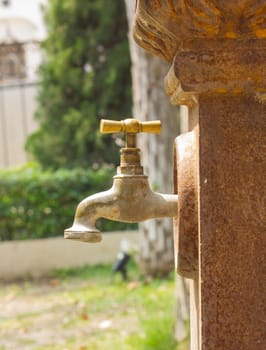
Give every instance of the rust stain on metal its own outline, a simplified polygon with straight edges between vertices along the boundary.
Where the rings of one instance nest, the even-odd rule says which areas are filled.
[[[180,136],[176,139],[174,147],[175,153],[174,161],[175,165],[174,181],[178,195],[178,216],[176,220],[175,231],[175,254],[177,254],[177,270],[179,274],[186,278],[198,279],[198,269],[199,265],[198,258],[198,210],[197,189],[198,191],[197,170],[196,139],[195,130]]]
[[[200,238],[201,274],[201,315],[203,349],[213,349],[222,350],[226,349],[259,350],[264,350],[266,345],[265,308],[266,302],[264,281],[266,273],[265,252],[266,212],[266,156],[266,106],[255,101],[252,96],[238,96],[217,95],[199,97],[200,108],[199,117],[200,138],[199,142],[200,176],[199,196],[200,200],[200,225],[201,229]]]

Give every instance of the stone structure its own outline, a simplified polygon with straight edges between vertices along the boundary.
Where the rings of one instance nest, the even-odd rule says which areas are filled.
[[[167,0],[159,1],[137,0],[134,33],[135,41],[149,51],[173,64],[164,82],[172,103],[187,105],[189,110],[191,132],[176,141],[176,189],[179,193],[179,218],[176,224],[176,250],[179,274],[192,279],[191,302],[192,317],[191,324],[191,350],[261,350],[266,348],[265,306],[265,251],[266,215],[265,209],[266,187],[266,28],[266,2],[258,0],[213,1],[199,0]]]
[[[39,42],[45,38],[45,30],[42,18],[40,5],[46,3],[46,0],[0,0],[0,168],[7,167],[18,166],[26,163],[29,159],[24,149],[26,139],[37,127],[37,123],[34,118],[34,114],[36,106],[37,80],[37,71],[42,58]]]
[[[0,45],[0,84],[3,80],[16,79],[21,79],[25,78],[25,63],[24,48],[22,44],[18,43]]]

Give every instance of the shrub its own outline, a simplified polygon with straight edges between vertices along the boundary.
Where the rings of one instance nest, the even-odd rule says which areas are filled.
[[[113,169],[105,168],[96,171],[83,169],[79,168],[72,170],[61,169],[54,172],[50,171],[42,171],[36,164],[31,164],[21,168],[0,171],[0,240],[6,240],[43,238],[55,236],[62,236],[64,229],[72,225],[74,215],[77,204],[83,199],[89,195],[109,188],[112,181]],[[116,230],[128,228],[126,224],[101,220],[98,226],[101,230]]]

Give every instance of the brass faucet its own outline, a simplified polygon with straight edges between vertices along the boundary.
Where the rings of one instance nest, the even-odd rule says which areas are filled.
[[[117,169],[117,173],[113,178],[113,186],[109,190],[92,195],[81,201],[76,210],[73,226],[64,231],[64,238],[88,242],[98,242],[102,240],[101,233],[95,226],[96,220],[100,218],[105,218],[118,221],[134,223],[153,218],[170,217],[175,217],[177,214],[177,206],[178,196],[173,194],[162,194],[153,192],[149,185],[148,178],[143,173],[143,168],[140,163],[140,149],[136,147],[136,134],[141,132],[158,133],[160,132],[161,125],[160,121],[142,122],[132,118],[119,121],[101,120],[100,129],[101,133],[105,133],[124,132],[126,136],[126,147],[120,150],[120,165]]]

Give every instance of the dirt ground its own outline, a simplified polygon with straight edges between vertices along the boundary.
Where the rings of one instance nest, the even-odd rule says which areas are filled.
[[[90,317],[87,306],[79,297],[84,289],[91,288],[91,282],[69,280],[65,283],[54,279],[43,281],[31,282],[2,285],[0,291],[0,350],[27,350],[58,349],[66,350],[70,349],[85,350],[90,348],[85,345],[89,336],[98,333],[98,336],[109,331],[119,330],[122,336],[121,328],[124,328],[120,321],[101,311],[91,318]],[[126,317],[130,317],[131,330],[134,326],[134,318],[130,310],[126,310],[127,314]],[[96,345],[94,349],[98,349]]]
[[[173,328],[175,320],[174,278],[145,280],[141,277],[136,266],[132,264],[128,268],[129,281],[123,281],[120,274],[113,274],[111,265],[102,265],[71,270],[61,270],[52,272],[49,278],[34,280],[30,279],[14,283],[0,282],[0,350],[136,350],[177,350],[177,344],[173,336]]]

